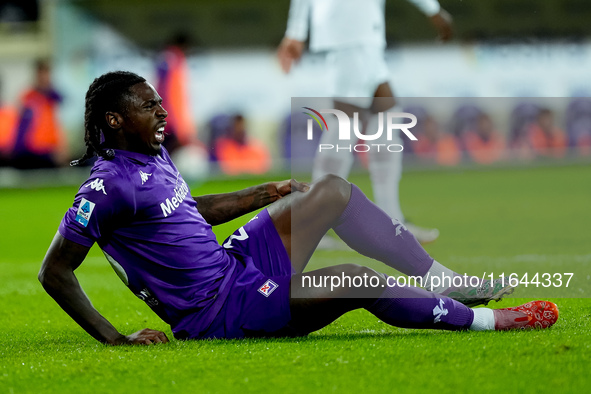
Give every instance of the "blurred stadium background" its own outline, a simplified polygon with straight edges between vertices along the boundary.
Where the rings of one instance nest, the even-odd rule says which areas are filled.
[[[163,50],[181,32],[187,37],[187,103],[196,137],[212,157],[211,141],[241,127],[268,152],[262,173],[252,177],[230,176],[215,162],[206,167],[201,150],[189,149],[186,161],[198,168],[190,185],[195,194],[227,192],[288,175],[291,157],[308,157],[306,170],[316,146],[295,144],[299,119],[289,120],[292,97],[324,96],[326,77],[323,54],[307,54],[289,76],[282,74],[274,53],[285,32],[289,0],[0,0],[0,270],[0,326],[0,392],[20,393],[253,392],[270,387],[279,392],[438,392],[587,392],[591,337],[588,273],[591,262],[588,239],[591,145],[591,2],[584,0],[439,0],[454,18],[455,39],[445,46],[434,39],[436,32],[415,7],[403,0],[386,0],[387,60],[392,85],[404,108],[418,115],[419,140],[434,143],[405,149],[405,172],[401,197],[406,214],[418,223],[439,227],[442,238],[427,247],[428,253],[462,273],[503,272],[576,272],[576,285],[563,292],[543,290],[543,297],[580,297],[551,299],[560,305],[561,320],[552,329],[536,332],[487,333],[423,332],[389,327],[363,310],[348,314],[323,330],[305,338],[232,341],[173,341],[170,345],[146,348],[106,347],[93,340],[60,310],[35,279],[43,256],[59,222],[89,169],[67,167],[67,159],[79,158],[83,151],[84,94],[94,78],[109,70],[126,69],[156,81]],[[54,88],[63,98],[57,113],[65,140],[61,168],[18,170],[12,162],[19,118],[23,115],[22,95],[35,83],[38,60],[47,60]],[[115,326],[130,333],[148,326],[171,334],[170,329],[116,279],[96,245],[77,272],[86,293]],[[347,250],[315,252],[309,268],[314,269],[340,262],[380,265]],[[249,219],[244,217],[214,228],[220,242]],[[371,183],[363,171],[350,178],[371,195]],[[540,142],[548,129],[558,138],[551,149]],[[508,298],[492,308],[512,306],[527,299]],[[442,140],[450,150],[436,148]],[[468,167],[486,171],[462,171]],[[207,174],[210,182],[199,184]]]
[[[68,159],[77,158],[83,151],[84,94],[92,79],[109,70],[124,69],[136,72],[155,82],[157,78],[157,64],[164,48],[176,36],[183,34],[187,40],[187,98],[198,141],[208,148],[211,159],[214,140],[235,126],[235,115],[240,115],[244,128],[250,137],[261,142],[271,159],[255,172],[289,170],[290,144],[290,97],[323,96],[326,77],[322,54],[306,54],[301,63],[289,76],[282,74],[275,56],[275,50],[285,31],[289,2],[267,0],[175,1],[131,0],[0,0],[0,104],[4,115],[0,124],[2,164],[0,186],[18,186],[30,181],[48,180],[12,170],[10,160],[16,137],[16,124],[22,110],[20,95],[34,83],[37,60],[45,58],[49,62],[53,85],[63,98],[59,108],[59,121],[64,133]],[[455,38],[450,45],[435,42],[435,31],[418,10],[404,0],[387,0],[386,4],[387,58],[392,85],[397,96],[416,100],[401,99],[402,106],[421,112],[417,133],[430,134],[452,135],[459,152],[450,160],[438,160],[436,144],[413,151],[412,146],[406,148],[407,168],[502,163],[538,163],[558,163],[586,160],[591,152],[591,63],[590,23],[591,4],[582,0],[489,0],[480,2],[442,0],[440,4],[454,16]],[[561,135],[555,147],[543,153],[543,146],[524,153],[516,141],[521,135],[528,140],[531,127],[538,127],[540,112],[549,113],[551,128]],[[487,141],[491,130],[501,137],[501,142],[493,144],[498,153],[473,156],[474,144],[463,134],[474,131]],[[61,170],[51,181],[79,182],[79,178]],[[544,144],[534,138],[528,145]],[[219,167],[213,162],[211,174]],[[416,98],[432,98],[417,103]]]

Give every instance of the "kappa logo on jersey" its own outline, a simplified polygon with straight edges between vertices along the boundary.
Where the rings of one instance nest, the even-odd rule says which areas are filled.
[[[103,184],[103,180],[101,178],[97,178],[90,183],[86,185],[85,186],[85,187],[89,187],[90,185],[91,189],[92,189],[96,191],[101,191],[104,193],[103,194],[107,195],[105,188]]]
[[[278,287],[278,284],[269,279],[257,290],[266,297],[269,297],[272,292]]]
[[[446,315],[448,314],[448,310],[444,308],[444,303],[443,299],[439,299],[439,305],[435,306],[433,310],[433,315],[435,316],[434,320],[434,324],[441,321],[441,317]]]
[[[90,218],[96,204],[84,198],[82,198],[77,213],[75,220],[79,223],[86,227],[87,227]]]
[[[143,171],[139,170],[140,175],[141,177],[142,185],[147,181],[152,174],[150,173],[144,173]]]

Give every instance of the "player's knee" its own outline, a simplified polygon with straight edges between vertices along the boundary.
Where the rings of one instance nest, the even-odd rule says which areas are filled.
[[[328,204],[333,207],[340,207],[344,209],[350,199],[351,191],[351,184],[346,180],[334,174],[327,174],[317,180],[312,186],[311,191],[320,201]]]

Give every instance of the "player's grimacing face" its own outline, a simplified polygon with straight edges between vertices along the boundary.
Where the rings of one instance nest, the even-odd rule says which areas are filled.
[[[123,134],[127,144],[127,150],[151,155],[155,155],[159,153],[161,149],[161,145],[164,140],[164,131],[166,124],[165,118],[169,115],[162,105],[162,99],[151,84],[147,82],[143,82],[132,86],[129,90],[130,96],[125,114],[123,115],[124,123],[122,127]]]

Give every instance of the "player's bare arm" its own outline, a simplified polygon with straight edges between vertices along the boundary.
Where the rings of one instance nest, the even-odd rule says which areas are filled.
[[[87,332],[94,338],[103,343],[112,345],[166,343],[168,339],[163,332],[147,329],[142,330],[127,336],[119,333],[117,329],[95,309],[81,287],[74,273],[84,260],[90,248],[68,240],[57,233],[53,240],[45,257],[38,277],[45,290],[60,306],[71,317]]]
[[[293,191],[305,192],[309,189],[308,185],[292,179],[283,181],[266,183],[235,192],[193,197],[197,204],[197,208],[205,220],[212,225],[216,225],[225,223],[243,215],[264,207],[291,193]]]
[[[282,69],[284,73],[289,73],[291,68],[293,64],[298,62],[300,59],[304,50],[304,42],[294,39],[288,37],[284,37],[278,48],[277,53],[278,58]]]
[[[446,42],[450,40],[453,36],[452,23],[452,18],[450,14],[446,11],[444,9],[440,9],[438,13],[430,17],[430,20],[433,26],[437,29],[438,33],[438,37],[441,41]]]

